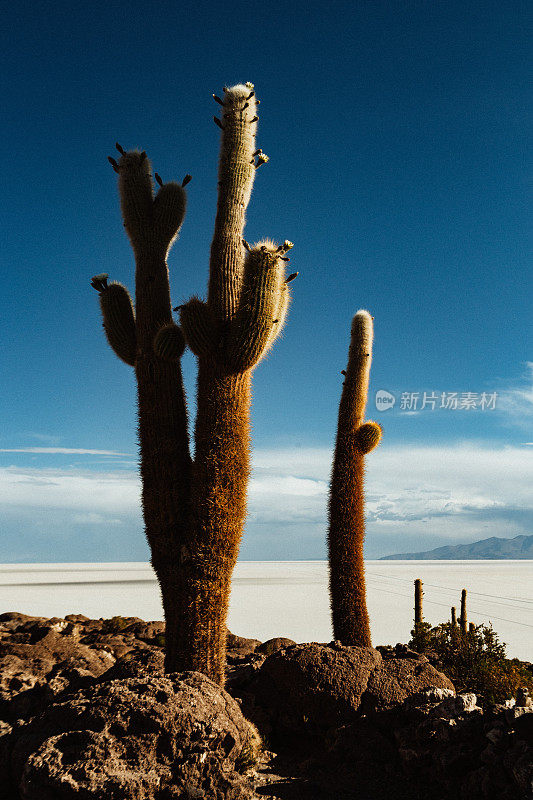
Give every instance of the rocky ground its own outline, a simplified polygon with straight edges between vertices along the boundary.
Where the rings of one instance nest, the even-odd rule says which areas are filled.
[[[526,692],[504,706],[478,707],[475,695],[455,695],[452,683],[422,656],[399,644],[396,648],[350,648],[337,644],[300,644],[281,638],[262,642],[228,634],[228,668],[226,692],[198,673],[163,674],[164,623],[127,618],[93,620],[78,614],[52,620],[9,612],[0,616],[0,800],[178,800],[250,800],[265,797],[293,800],[372,800],[392,796],[400,800],[452,798],[515,800],[533,798],[533,708]]]

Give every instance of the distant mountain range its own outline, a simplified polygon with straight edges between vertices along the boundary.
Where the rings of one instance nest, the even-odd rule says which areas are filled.
[[[445,546],[422,552],[397,554],[383,557],[379,560],[442,560],[451,559],[456,560],[479,559],[533,559],[533,535],[522,535],[509,539],[493,537],[470,544]]]

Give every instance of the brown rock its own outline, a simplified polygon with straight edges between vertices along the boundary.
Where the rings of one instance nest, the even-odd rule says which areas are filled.
[[[247,638],[238,636],[228,631],[227,630],[226,646],[230,656],[236,657],[241,656],[245,656],[255,652],[256,648],[261,644],[260,640]]]
[[[125,655],[117,660],[113,666],[99,677],[98,682],[106,682],[111,680],[138,677],[146,677],[163,675],[164,671],[164,654],[162,650],[153,648],[146,649],[133,649]]]
[[[165,632],[165,623],[162,621],[154,621],[142,622],[143,621],[130,624],[126,627],[124,632],[133,634],[136,639],[151,643],[156,643]]]
[[[203,798],[211,800],[243,800],[254,797],[251,786],[235,769],[235,762],[243,759],[243,751],[250,747],[251,730],[237,703],[225,692],[200,673],[182,673],[164,677],[137,678],[108,682],[70,695],[35,718],[22,730],[11,757],[13,781],[24,800],[76,799],[113,800],[176,800],[183,798]]]
[[[71,675],[77,680],[81,672],[85,678],[88,674],[96,677],[110,668],[116,659],[107,651],[92,648],[79,642],[79,637],[64,635],[58,630],[50,629],[34,643],[13,641],[16,634],[0,641],[0,719],[11,720],[38,712],[43,702],[48,702],[57,691],[66,689]],[[61,685],[53,686],[52,679],[61,675],[64,679]],[[39,622],[39,629],[42,633],[42,626]]]
[[[66,620],[70,622],[77,623],[83,625],[92,621],[90,618],[82,614],[69,614],[65,616]]]
[[[282,729],[312,733],[323,732],[332,727],[337,727],[352,722],[371,673],[381,661],[381,655],[372,648],[332,646],[312,643],[293,646],[286,650],[280,650],[267,658],[250,688],[254,695],[256,703],[269,711],[275,726]]]
[[[435,670],[426,660],[408,656],[404,658],[384,658],[376,649],[359,647],[345,647],[337,643],[326,645],[313,643],[293,646],[278,651],[266,659],[248,690],[253,694],[256,704],[267,710],[272,720],[274,730],[321,734],[332,728],[350,724],[363,715],[373,711],[389,709],[402,703],[406,698],[432,687],[453,689],[453,684],[443,675]]]
[[[452,682],[443,674],[439,672],[426,661],[416,660],[411,657],[384,659],[372,673],[368,681],[362,702],[361,712],[367,713],[389,709],[401,703],[409,697],[435,687],[442,689],[454,689]]]
[[[256,652],[264,655],[269,656],[281,649],[289,647],[297,643],[293,640],[288,638],[276,637],[268,640],[261,644],[256,648]]]

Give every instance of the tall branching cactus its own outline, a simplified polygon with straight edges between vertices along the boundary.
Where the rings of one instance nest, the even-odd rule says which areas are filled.
[[[364,531],[364,457],[380,443],[381,427],[373,421],[364,422],[372,354],[373,320],[368,311],[360,310],[353,316],[348,362],[339,409],[338,425],[330,491],[328,544],[329,548],[330,593],[334,638],[346,645],[371,646],[369,618],[367,609],[363,555]]]
[[[152,564],[160,583],[166,623],[166,671],[199,670],[221,684],[224,680],[226,627],[231,575],[236,561],[246,513],[246,488],[250,470],[249,427],[251,372],[280,333],[291,297],[285,270],[290,242],[277,246],[268,239],[251,247],[242,239],[246,212],[257,167],[269,159],[254,147],[257,122],[255,94],[252,83],[224,89],[224,99],[214,98],[222,107],[222,118],[214,120],[222,130],[218,180],[218,203],[211,253],[207,302],[195,297],[180,308],[180,326],[172,320],[166,256],[182,224],[186,202],[184,184],[163,184],[156,172],[159,189],[154,197],[150,165],[145,153],[122,151],[119,161],[110,160],[118,175],[123,218],[136,258],[136,310],[124,286],[107,283],[107,275],[96,276],[91,283],[99,291],[105,331],[111,346],[122,360],[135,367],[137,377],[143,511]],[[186,344],[199,359],[194,461],[190,457],[180,359]]]

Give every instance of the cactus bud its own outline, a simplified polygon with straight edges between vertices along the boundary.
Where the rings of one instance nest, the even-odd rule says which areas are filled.
[[[382,435],[382,430],[380,425],[373,421],[369,421],[359,427],[356,433],[356,444],[360,452],[365,455],[372,451],[380,442]]]
[[[173,361],[178,360],[182,356],[185,346],[185,341],[181,330],[175,323],[171,322],[163,326],[156,335],[154,341],[154,352],[160,358],[166,361]]]

